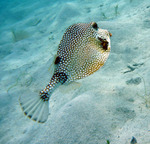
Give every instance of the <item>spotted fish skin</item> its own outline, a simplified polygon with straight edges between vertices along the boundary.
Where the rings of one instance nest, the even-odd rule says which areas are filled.
[[[65,79],[60,83],[62,84],[66,82],[70,82],[79,79],[81,79],[93,73],[103,66],[107,59],[109,55],[110,51],[110,33],[106,30],[101,29],[96,26],[96,28],[93,27],[93,25],[97,25],[97,24],[93,22],[92,22],[88,24],[87,23],[83,23],[75,24],[69,27],[64,34],[62,39],[58,47],[57,56],[55,61],[55,65],[56,65],[54,74],[49,84],[48,85],[41,93],[49,92],[50,93],[52,92],[52,88],[54,87],[53,83],[58,84],[60,81],[60,79]],[[106,49],[104,45],[104,43],[106,45]]]
[[[58,57],[60,57],[61,60],[59,65],[57,69],[55,70],[58,72],[64,72],[68,77],[68,82],[78,79],[81,79],[91,74],[96,71],[101,67],[103,66],[109,55],[110,49],[110,36],[108,31],[97,28],[93,28],[94,22],[88,24],[84,23],[75,24],[69,27],[63,37],[59,45],[59,48],[57,53]],[[102,47],[100,39],[103,41],[104,39],[108,42],[106,50]]]
[[[60,85],[86,77],[90,75],[102,67],[106,61],[109,55],[111,46],[110,45],[110,39],[111,33],[106,30],[99,28],[97,24],[94,22],[90,22],[92,23],[80,23],[72,25],[67,29],[62,38],[58,47],[57,56],[54,63],[55,66],[54,73],[48,85],[41,91],[40,92],[40,96],[39,98],[41,102],[48,102],[50,97],[55,89],[56,88]],[[48,117],[48,113],[45,117],[46,114],[40,117],[36,115],[37,116],[32,116],[35,115],[35,112],[31,113],[30,111],[30,117],[28,114],[28,112],[24,111],[28,117],[32,118],[34,120],[40,122],[45,122]],[[33,110],[31,111],[35,111],[37,110]]]

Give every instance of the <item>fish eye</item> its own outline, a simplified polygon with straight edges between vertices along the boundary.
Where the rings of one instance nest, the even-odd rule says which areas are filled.
[[[96,31],[98,28],[98,26],[96,22],[94,22],[93,21],[92,26]]]

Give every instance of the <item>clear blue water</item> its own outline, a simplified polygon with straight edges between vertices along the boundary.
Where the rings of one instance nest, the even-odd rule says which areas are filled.
[[[150,144],[149,132],[150,130],[150,92],[149,88],[150,84],[150,72],[149,67],[150,63],[149,59],[150,55],[149,47],[150,43],[150,5],[149,0],[71,0],[73,1],[47,0],[40,1],[32,0],[17,0],[11,1],[9,0],[0,1],[0,91],[0,143],[3,144],[107,144],[109,140],[111,144],[130,144],[133,135],[139,143],[146,144]],[[49,68],[56,53],[58,45],[67,27],[75,23],[88,23],[92,21],[96,21],[100,28],[107,29],[112,33],[111,42],[111,53],[104,67],[92,75],[84,79],[63,87],[58,88],[53,94],[50,103],[50,114],[46,123],[40,124],[33,121],[24,116],[19,104],[19,97],[24,94],[30,95],[30,90],[34,91],[38,93],[49,82],[51,75]]]

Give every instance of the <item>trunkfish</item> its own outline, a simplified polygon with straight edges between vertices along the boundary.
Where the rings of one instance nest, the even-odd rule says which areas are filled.
[[[62,38],[58,47],[57,55],[54,61],[54,71],[53,76],[52,76],[48,85],[35,96],[29,95],[31,96],[25,96],[20,97],[20,104],[23,111],[25,115],[26,115],[33,120],[38,122],[40,123],[44,123],[48,119],[49,111],[49,101],[52,94],[55,89],[60,85],[84,78],[92,74],[103,66],[107,59],[109,55],[111,47],[110,42],[110,37],[113,35],[107,30],[99,28],[96,22],[92,22],[90,23],[80,23],[74,24],[67,28],[67,29]]]

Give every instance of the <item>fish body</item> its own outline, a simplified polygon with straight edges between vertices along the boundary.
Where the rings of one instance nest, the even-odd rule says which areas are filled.
[[[45,88],[46,89],[41,90],[39,95],[35,98],[26,99],[20,98],[20,104],[25,114],[30,118],[34,120],[42,123],[46,121],[48,117],[49,112],[48,108],[49,102],[49,100],[52,94],[56,87],[65,83],[68,83],[76,80],[81,79],[90,75],[96,71],[103,66],[107,59],[109,55],[111,46],[110,45],[110,39],[111,33],[106,30],[102,29],[101,30],[95,22],[90,22],[92,23],[80,23],[72,25],[67,29],[62,38],[58,47],[57,55],[55,60],[54,63],[55,66],[54,73],[49,83]],[[29,102],[29,101],[33,101],[34,102]]]

